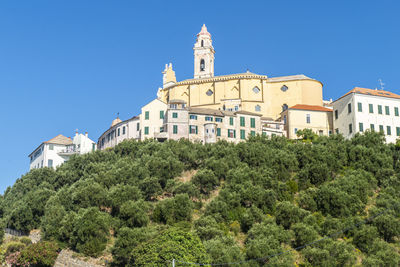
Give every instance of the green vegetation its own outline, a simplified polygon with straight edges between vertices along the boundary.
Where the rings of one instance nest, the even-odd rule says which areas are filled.
[[[168,266],[173,259],[184,262],[220,263],[229,262],[242,262],[240,266],[400,266],[400,145],[385,145],[382,134],[367,132],[346,141],[340,134],[322,138],[305,130],[299,132],[300,140],[292,141],[284,138],[255,136],[237,145],[222,141],[212,145],[202,145],[185,140],[160,143],[153,141],[124,141],[113,149],[73,157],[55,171],[47,168],[33,170],[19,179],[0,198],[1,225],[23,231],[41,228],[45,240],[57,243],[59,247],[68,247],[87,256],[112,256],[114,266]],[[32,244],[22,240],[9,243],[2,250],[3,258],[18,253],[20,259],[35,261],[33,251],[40,254],[47,249],[52,258],[58,247],[51,243]],[[297,250],[291,250],[327,236],[333,237]]]

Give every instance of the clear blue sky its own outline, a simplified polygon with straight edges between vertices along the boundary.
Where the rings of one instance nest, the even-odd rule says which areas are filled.
[[[400,94],[400,5],[399,1],[240,1],[157,1],[47,0],[5,0],[0,2],[0,114],[2,150],[0,157],[0,192],[29,170],[28,154],[42,142],[60,134],[72,137],[75,128],[87,132],[95,142],[119,112],[122,120],[138,114],[140,107],[154,98],[162,80],[161,72],[166,63],[172,62],[178,81],[193,77],[193,45],[197,34],[204,22],[212,35],[216,52],[215,61],[215,75],[243,72],[247,70],[269,76],[304,74],[324,82],[324,99],[336,98],[356,86],[376,88],[380,77],[384,81],[386,89]]]

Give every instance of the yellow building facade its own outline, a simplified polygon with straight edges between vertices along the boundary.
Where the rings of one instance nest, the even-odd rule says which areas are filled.
[[[323,86],[321,82],[303,75],[296,75],[271,78],[265,75],[260,75],[249,72],[236,74],[218,76],[214,76],[214,57],[215,51],[212,45],[211,35],[204,24],[194,45],[194,78],[177,82],[176,77],[171,64],[167,65],[163,73],[163,88],[159,88],[158,97],[167,104],[170,99],[179,99],[183,100],[191,107],[196,107],[218,109],[232,111],[244,111],[257,113],[264,117],[269,117],[275,119],[279,118],[282,111],[297,104],[302,104],[323,106],[322,90]]]

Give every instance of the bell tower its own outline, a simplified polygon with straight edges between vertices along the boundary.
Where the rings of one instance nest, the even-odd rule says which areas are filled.
[[[193,49],[194,49],[194,79],[201,78],[209,78],[214,76],[214,57],[215,51],[212,44],[211,34],[207,30],[207,28],[204,23],[201,30],[197,35],[197,39]]]

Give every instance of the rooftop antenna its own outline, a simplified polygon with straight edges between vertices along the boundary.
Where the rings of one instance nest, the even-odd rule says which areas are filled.
[[[117,112],[117,118],[119,118],[119,114],[121,113]]]
[[[380,84],[380,88],[381,86],[380,90],[384,90],[384,85],[385,85],[380,78],[379,80],[378,78],[378,80]]]

